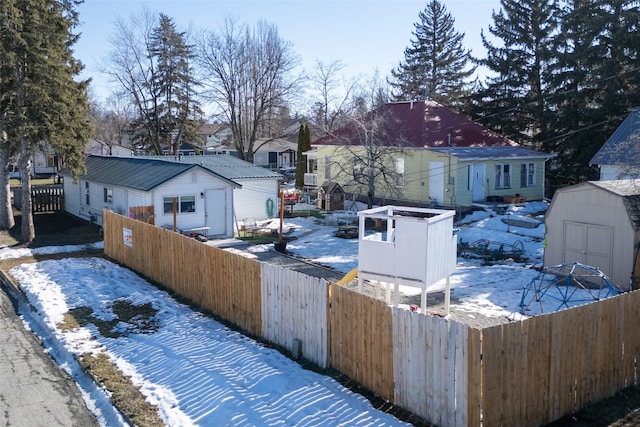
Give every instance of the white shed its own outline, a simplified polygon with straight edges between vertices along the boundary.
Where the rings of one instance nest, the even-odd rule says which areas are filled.
[[[358,212],[359,220],[359,245],[357,277],[361,288],[363,279],[395,284],[396,297],[398,293],[398,285],[417,287],[422,289],[422,309],[426,307],[426,288],[442,279],[447,278],[446,302],[447,308],[449,299],[449,277],[456,269],[457,236],[454,231],[453,222],[455,211],[394,206],[385,206]],[[365,225],[368,219],[385,225],[383,230],[370,234],[365,234]]]
[[[632,277],[640,274],[638,263],[638,246],[640,242],[640,180],[613,180],[611,181],[591,181],[560,189],[555,194],[546,215],[544,264],[548,266],[574,262],[579,262],[599,269],[604,273],[618,286],[627,287],[631,282]]]
[[[184,231],[189,230],[212,237],[233,237],[233,189],[240,187],[240,184],[216,174],[207,169],[195,164],[180,164],[158,160],[128,157],[100,156],[88,156],[86,160],[86,173],[80,176],[76,182],[64,171],[65,211],[76,216],[101,224],[103,210],[108,209],[120,214],[132,216],[159,226],[173,227],[174,221],[177,228]]]

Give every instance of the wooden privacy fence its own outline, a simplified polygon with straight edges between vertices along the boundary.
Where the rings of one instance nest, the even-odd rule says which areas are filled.
[[[577,410],[589,403],[611,396],[621,389],[637,383],[639,374],[637,363],[640,357],[640,336],[638,329],[640,318],[640,292],[636,291],[601,301],[554,313],[535,317],[522,321],[483,329],[473,340],[480,340],[482,361],[481,370],[474,370],[472,382],[481,385],[481,409],[484,426],[536,426],[548,423]]]
[[[257,336],[301,355],[322,367],[334,368],[381,396],[438,426],[536,426],[548,423],[638,382],[638,362],[640,358],[640,334],[636,333],[640,320],[640,290],[575,308],[480,330],[454,321],[391,307],[384,302],[324,281],[212,247],[177,233],[104,211],[105,253],[109,256]]]
[[[262,321],[260,287],[260,262],[210,246],[180,234],[122,216],[106,210],[103,213],[105,255],[110,257],[209,310],[254,335],[261,336]]]
[[[63,186],[60,184],[50,184],[46,185],[31,186],[31,196],[33,212],[36,213],[44,213],[61,211],[64,206],[64,195]],[[13,203],[18,209],[22,209],[22,205],[21,188],[16,188],[12,189],[13,195]]]

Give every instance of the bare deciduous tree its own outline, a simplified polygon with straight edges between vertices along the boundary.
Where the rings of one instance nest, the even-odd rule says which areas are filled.
[[[358,83],[358,79],[345,80],[341,78],[340,74],[346,66],[341,60],[335,60],[327,64],[319,60],[316,60],[316,67],[309,76],[312,96],[318,99],[314,104],[312,115],[315,120],[315,125],[318,130],[324,134],[328,134],[345,124],[346,116],[349,109],[349,102]]]
[[[281,39],[275,26],[260,20],[254,29],[244,25],[239,25],[236,19],[227,18],[224,25],[219,32],[210,31],[203,33],[197,45],[197,56],[204,76],[203,81],[206,89],[205,97],[214,103],[224,115],[232,130],[235,147],[239,157],[252,162],[255,142],[259,137],[261,129],[271,129],[268,123],[274,112],[286,105],[289,98],[297,92],[299,80],[291,74],[299,61],[290,43]]]
[[[332,145],[336,145],[333,156],[332,166],[336,169],[336,178],[339,182],[344,183],[345,191],[360,195],[364,192],[369,209],[373,206],[378,190],[383,189],[386,195],[400,197],[404,183],[404,172],[403,167],[407,144],[402,136],[402,130],[391,109],[387,108],[389,97],[388,87],[384,84],[376,73],[356,95],[353,102],[354,107],[351,112],[348,124],[328,137]]]

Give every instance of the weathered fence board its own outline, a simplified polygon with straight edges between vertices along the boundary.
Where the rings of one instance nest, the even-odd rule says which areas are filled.
[[[327,314],[328,284],[324,279],[316,278],[274,265],[261,263],[262,300],[262,329],[264,338],[285,348],[295,354],[298,350],[298,342],[301,346],[302,356],[321,367],[326,367],[327,359]]]
[[[468,326],[460,323],[399,308],[393,308],[393,321],[395,389],[395,399],[396,403],[430,422],[440,426],[461,426],[468,424],[466,393],[467,393],[468,353],[467,346]],[[456,397],[462,398],[456,402]]]
[[[327,366],[338,370],[370,390],[375,391],[383,397],[393,401],[393,348],[391,310],[389,306],[383,302],[336,285],[330,284],[329,289],[329,350]]]

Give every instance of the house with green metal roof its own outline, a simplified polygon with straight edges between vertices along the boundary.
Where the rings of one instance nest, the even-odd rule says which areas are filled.
[[[160,160],[182,164],[195,164],[207,169],[223,177],[241,185],[241,187],[234,190],[233,204],[234,216],[234,225],[237,223],[242,224],[247,221],[268,219],[277,216],[277,207],[279,191],[279,183],[283,180],[283,176],[279,173],[227,154],[216,154],[214,155],[165,156],[145,156],[144,158]]]
[[[195,163],[178,162],[134,157],[88,156],[86,160],[86,173],[73,180],[66,171],[60,171],[64,178],[65,210],[71,214],[101,224],[104,209],[137,218],[156,225],[183,230],[193,230],[210,237],[233,237],[234,211],[233,206],[234,190],[242,188],[242,184],[226,175]]]

